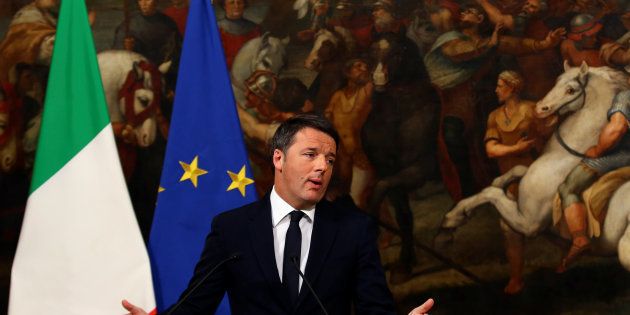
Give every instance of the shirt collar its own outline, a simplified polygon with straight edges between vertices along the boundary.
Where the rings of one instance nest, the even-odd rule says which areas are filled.
[[[286,217],[291,211],[296,210],[277,194],[274,186],[270,194],[270,199],[272,215],[272,224],[275,228],[285,216]],[[307,209],[298,209],[305,214],[305,216],[309,222],[313,222],[314,218],[315,210],[315,206]]]

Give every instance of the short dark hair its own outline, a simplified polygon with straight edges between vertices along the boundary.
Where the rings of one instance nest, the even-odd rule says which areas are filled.
[[[216,0],[214,1],[215,5],[216,5],[222,8],[226,7],[225,6],[225,2],[228,0]],[[245,7],[249,6],[249,1],[247,0],[243,0],[244,4]]]
[[[296,134],[300,131],[306,128],[312,128],[322,132],[330,136],[335,142],[337,148],[338,148],[340,139],[338,133],[330,121],[320,115],[314,114],[299,114],[281,123],[270,141],[270,152],[272,156],[274,151],[277,149],[285,152],[293,144]]]

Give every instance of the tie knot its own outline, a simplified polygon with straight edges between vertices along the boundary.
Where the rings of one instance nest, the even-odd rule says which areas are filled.
[[[291,222],[299,222],[304,215],[305,214],[301,211],[295,210],[291,212],[290,211],[290,216]]]

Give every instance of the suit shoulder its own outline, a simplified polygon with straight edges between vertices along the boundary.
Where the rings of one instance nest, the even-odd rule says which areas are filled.
[[[343,200],[339,200],[334,202],[324,201],[320,202],[319,207],[320,205],[323,211],[330,211],[332,216],[334,216],[337,220],[355,225],[359,225],[372,224],[374,223],[371,217],[370,217],[364,212],[351,202]]]
[[[248,217],[250,213],[260,206],[262,201],[259,200],[242,206],[237,208],[232,209],[221,213],[216,216],[215,219],[216,222],[226,222],[224,221],[230,222],[236,220],[242,220],[247,217]]]

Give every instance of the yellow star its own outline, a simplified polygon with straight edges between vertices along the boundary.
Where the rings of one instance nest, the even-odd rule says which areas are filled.
[[[165,191],[165,190],[166,189],[161,186],[159,186],[158,189],[158,193]]]
[[[232,181],[232,182],[226,191],[229,191],[234,189],[238,189],[244,198],[245,196],[245,190],[246,186],[251,184],[254,183],[254,180],[247,178],[245,173],[246,171],[245,164],[241,169],[238,174],[228,171],[227,172],[230,177]]]
[[[195,156],[195,157],[191,163],[189,164],[179,161],[179,162],[182,167],[184,171],[184,173],[180,179],[180,182],[189,179],[196,188],[197,186],[197,181],[198,181],[197,177],[203,175],[207,173],[207,171],[202,169],[198,167],[198,156]]]

